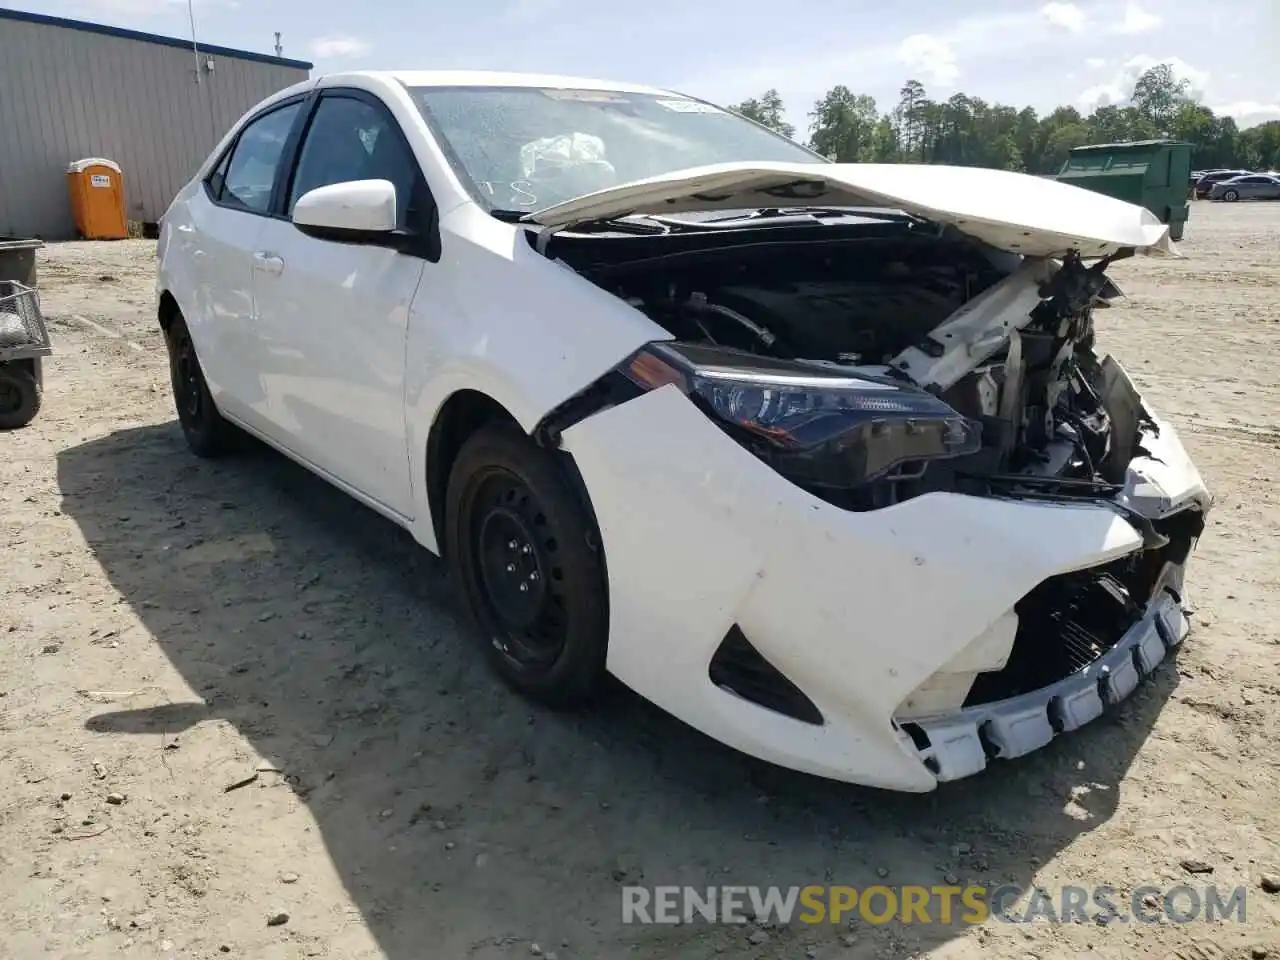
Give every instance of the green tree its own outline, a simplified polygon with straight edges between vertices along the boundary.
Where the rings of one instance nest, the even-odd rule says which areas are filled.
[[[1189,96],[1186,82],[1178,79],[1168,64],[1159,64],[1138,78],[1130,104],[1101,106],[1086,116],[1072,106],[1060,106],[1040,117],[1033,108],[993,104],[960,92],[941,102],[930,100],[921,82],[912,79],[902,86],[898,103],[887,113],[879,114],[874,99],[838,84],[815,103],[808,115],[811,148],[841,162],[921,162],[993,167],[1042,174],[1058,173],[1072,148],[1092,143],[1133,141],[1165,136],[1194,144],[1193,162],[1197,168],[1228,167],[1280,170],[1280,120],[1240,131],[1232,117],[1221,117]],[[747,100],[731,109],[790,135],[782,100],[775,89],[756,99]]]
[[[1039,160],[1040,144],[1037,138],[1037,134],[1040,128],[1040,121],[1036,111],[1030,107],[1026,107],[1018,112],[1013,137],[1020,154],[1028,170],[1039,169]]]
[[[1071,149],[1092,142],[1092,129],[1076,108],[1062,105],[1041,119],[1034,137],[1035,147],[1033,155],[1027,157],[1027,170],[1037,173],[1056,173],[1061,170]]]
[[[1141,118],[1151,125],[1159,136],[1168,136],[1172,130],[1179,111],[1190,99],[1188,95],[1189,85],[1186,80],[1177,78],[1171,65],[1163,63],[1152,67],[1143,73],[1136,82],[1131,98],[1133,106]]]
[[[1022,171],[1024,167],[1023,159],[1013,135],[1006,133],[997,140],[991,147],[988,165],[995,168],[1013,171]]]
[[[1280,121],[1270,121],[1239,133],[1236,139],[1239,151],[1237,155],[1243,166],[1255,169],[1280,170]]]
[[[769,89],[759,99],[751,98],[729,108],[730,110],[767,127],[788,138],[794,138],[795,127],[786,121],[784,103],[776,89]]]
[[[1110,105],[1097,108],[1088,120],[1094,143],[1117,142],[1150,139],[1158,136],[1158,131],[1153,123],[1133,106],[1123,107]]]
[[[825,156],[841,162],[852,162],[875,159],[875,134],[879,117],[874,99],[867,95],[854,95],[846,86],[838,85],[817,102],[810,114],[810,147]]]
[[[921,106],[926,100],[925,88],[918,80],[908,80],[900,92],[900,101],[894,112],[894,121],[897,131],[899,144],[905,159],[913,159],[920,146],[921,132]]]
[[[901,151],[896,128],[888,116],[880,118],[875,127],[872,140],[871,160],[879,163],[893,162],[899,159]]]

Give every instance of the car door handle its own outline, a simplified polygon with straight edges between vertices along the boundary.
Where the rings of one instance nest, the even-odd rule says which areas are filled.
[[[255,267],[269,274],[278,275],[284,270],[284,262],[282,258],[277,255],[263,251],[254,252],[253,258]]]

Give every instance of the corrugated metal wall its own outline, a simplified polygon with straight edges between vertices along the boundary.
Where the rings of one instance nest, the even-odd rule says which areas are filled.
[[[86,157],[110,157],[123,167],[129,219],[157,222],[173,197],[233,122],[265,96],[308,77],[306,69],[211,54],[214,72],[202,71],[200,85],[195,82],[195,59],[192,50],[43,24],[0,19],[0,235],[62,239],[74,236],[65,172],[69,162]]]

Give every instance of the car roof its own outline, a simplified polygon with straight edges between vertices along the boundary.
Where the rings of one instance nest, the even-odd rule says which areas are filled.
[[[361,75],[379,79],[397,81],[409,87],[442,87],[479,86],[601,90],[614,92],[668,95],[676,91],[640,84],[594,78],[548,74],[490,71],[446,70],[392,70],[388,71],[362,71],[343,73],[344,76]]]

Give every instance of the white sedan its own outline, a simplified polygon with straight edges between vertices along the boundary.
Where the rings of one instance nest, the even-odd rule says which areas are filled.
[[[158,319],[167,336],[179,423],[197,455],[225,453],[240,430],[255,435],[411,532],[424,548],[443,555],[494,669],[520,692],[557,705],[590,698],[608,673],[699,730],[752,755],[819,776],[920,792],[1038,748],[1126,697],[1188,633],[1182,576],[1212,500],[1174,431],[1145,404],[1118,362],[1094,352],[1093,314],[1120,294],[1104,270],[1126,255],[1174,255],[1166,227],[1140,207],[1038,177],[978,168],[832,163],[744,118],[680,93],[620,83],[527,75],[404,72],[328,75],[282,91],[252,109],[221,142],[164,216],[159,244]]]

